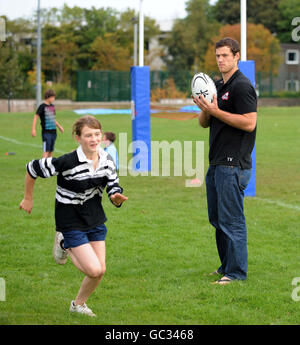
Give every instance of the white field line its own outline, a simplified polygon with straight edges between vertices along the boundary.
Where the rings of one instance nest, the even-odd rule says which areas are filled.
[[[275,200],[268,199],[256,197],[254,199],[267,203],[276,205],[281,207],[290,209],[298,211],[300,211],[300,207],[295,205],[287,204],[283,202]]]
[[[33,144],[21,142],[14,139],[5,137],[0,135],[0,139],[10,142],[14,144],[25,146],[28,146],[37,148],[42,149],[42,145]],[[55,151],[61,153],[66,153],[66,152],[55,148]]]

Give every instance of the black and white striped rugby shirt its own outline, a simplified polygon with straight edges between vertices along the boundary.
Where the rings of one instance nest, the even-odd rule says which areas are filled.
[[[101,148],[99,148],[99,153],[100,159],[97,167],[94,171],[93,165],[93,161],[87,159],[80,145],[75,151],[64,155],[58,158],[44,158],[32,161],[27,164],[27,170],[31,177],[35,179],[38,177],[47,178],[53,176],[57,176],[57,182],[55,212],[56,230],[61,232],[71,230],[88,230],[103,223],[107,220],[101,203],[103,191],[105,187],[109,197],[113,194],[118,193],[122,193],[123,189],[119,185],[119,179],[117,175],[115,165],[110,155]]]

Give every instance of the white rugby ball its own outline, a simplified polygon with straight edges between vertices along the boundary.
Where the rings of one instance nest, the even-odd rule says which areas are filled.
[[[214,83],[212,79],[206,74],[201,72],[194,75],[194,76],[191,83],[191,88],[192,94],[194,98],[198,97],[202,94],[206,100],[210,102],[212,102],[213,98],[213,95],[216,94],[217,96],[217,91]]]

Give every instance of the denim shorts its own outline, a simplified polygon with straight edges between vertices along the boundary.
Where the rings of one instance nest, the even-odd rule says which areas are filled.
[[[52,133],[44,132],[46,133],[42,133],[43,148],[43,152],[52,152],[54,151],[54,147],[57,136],[57,134],[56,133]]]
[[[90,230],[72,230],[64,232],[63,231],[64,241],[64,247],[65,249],[77,247],[84,244],[88,243],[92,241],[105,241],[105,238],[107,233],[107,229],[105,225],[106,224],[102,224]]]

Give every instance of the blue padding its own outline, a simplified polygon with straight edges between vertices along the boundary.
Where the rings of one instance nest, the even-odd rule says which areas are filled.
[[[197,112],[197,113],[201,112],[201,111],[198,106],[194,105],[190,105],[192,106],[185,106],[179,109],[179,112]]]
[[[245,191],[245,196],[252,196],[252,197],[256,196],[256,145],[255,145],[251,155],[252,159],[252,173],[251,178],[247,187]],[[247,61],[240,61],[239,64],[239,68],[242,73],[249,79],[254,87],[255,89],[255,62],[251,60]]]
[[[150,71],[149,66],[139,67],[140,66],[131,67],[131,99],[133,103],[132,126],[133,156],[133,170],[141,172],[151,171],[151,135],[150,112]]]
[[[78,109],[74,110],[75,113],[79,115],[83,115],[87,114],[94,115],[105,115],[120,114],[129,115],[131,114],[131,110],[129,109],[108,109],[96,108],[94,109]]]

